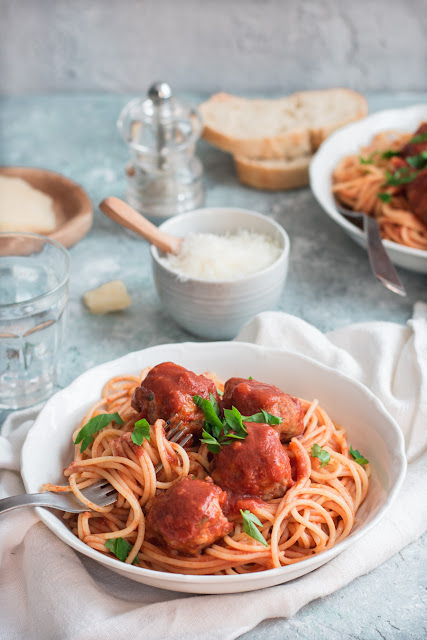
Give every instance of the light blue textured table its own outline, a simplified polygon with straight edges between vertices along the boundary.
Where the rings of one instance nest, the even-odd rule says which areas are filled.
[[[65,386],[87,368],[138,349],[162,343],[195,339],[162,313],[153,284],[147,243],[131,236],[101,214],[95,205],[108,195],[123,196],[125,183],[124,172],[128,151],[116,132],[115,121],[123,105],[133,96],[89,94],[56,95],[3,98],[0,104],[0,164],[37,166],[60,172],[80,183],[88,192],[96,209],[93,230],[70,251],[73,260],[67,330],[62,353],[59,386]],[[363,321],[386,320],[404,324],[411,315],[413,304],[418,300],[427,301],[427,277],[409,271],[399,270],[408,294],[406,299],[393,295],[376,282],[371,274],[366,253],[351,240],[318,207],[308,188],[287,192],[265,193],[240,186],[235,176],[231,158],[201,142],[197,150],[205,166],[206,206],[227,205],[253,209],[273,217],[287,229],[292,245],[289,275],[278,309],[301,317],[324,331]],[[427,556],[425,535],[374,571],[328,597],[311,603],[290,620],[269,620],[243,637],[254,640],[282,638],[333,640],[421,639],[427,637],[425,587]],[[80,302],[83,292],[116,277],[124,280],[134,301],[126,312],[99,317],[90,315]],[[370,95],[370,111],[427,101],[427,94]],[[188,96],[198,103],[201,96]]]

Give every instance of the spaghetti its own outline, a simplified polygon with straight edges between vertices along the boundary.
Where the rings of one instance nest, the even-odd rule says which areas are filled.
[[[427,226],[421,217],[415,214],[405,187],[417,173],[399,154],[412,139],[414,135],[389,131],[376,134],[369,145],[361,149],[361,153],[343,158],[334,171],[332,191],[343,205],[353,210],[363,212],[376,218],[383,238],[413,248],[427,250]],[[397,172],[401,180],[393,179]]]
[[[90,446],[82,454],[76,445],[74,460],[64,472],[69,482],[66,486],[47,484],[41,490],[71,491],[88,509],[80,514],[64,514],[70,529],[82,541],[94,549],[113,557],[108,541],[124,538],[130,551],[124,562],[154,570],[197,575],[225,575],[250,573],[293,564],[329,549],[346,538],[354,525],[358,508],[365,498],[368,490],[369,465],[363,466],[351,458],[344,428],[333,422],[316,401],[300,400],[304,413],[304,430],[302,436],[292,438],[286,449],[295,472],[295,481],[282,497],[253,505],[252,512],[261,522],[260,531],[268,546],[262,544],[244,532],[241,518],[235,518],[233,531],[194,557],[171,552],[145,538],[146,514],[155,495],[164,492],[190,474],[202,480],[212,473],[216,457],[209,452],[205,443],[197,444],[188,450],[166,439],[163,420],[157,420],[150,428],[150,441],[144,439],[137,456],[126,438],[122,438],[119,452],[112,442],[132,430],[139,416],[131,406],[131,398],[135,388],[148,373],[146,368],[140,376],[119,376],[108,381],[103,390],[101,399],[92,406],[73,435],[73,442],[81,426],[98,414],[119,412],[124,424],[119,427],[109,425],[98,432]],[[118,493],[116,503],[106,507],[100,507],[88,501],[80,491],[100,479],[108,480]],[[315,444],[329,454],[329,462],[322,467],[319,459],[310,455]],[[215,377],[206,375],[213,379],[220,390],[224,387]],[[155,468],[161,461],[163,468],[156,476]]]

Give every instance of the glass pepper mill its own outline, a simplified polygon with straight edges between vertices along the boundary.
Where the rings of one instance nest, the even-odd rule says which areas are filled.
[[[137,98],[128,103],[122,111],[117,124],[122,136],[129,146],[131,160],[126,169],[127,177],[126,201],[134,208],[151,219],[159,220],[197,208],[203,202],[204,194],[201,177],[203,172],[202,164],[195,154],[195,144],[200,136],[202,128],[201,117],[196,107],[174,97],[170,86],[164,82],[152,84],[146,98]]]

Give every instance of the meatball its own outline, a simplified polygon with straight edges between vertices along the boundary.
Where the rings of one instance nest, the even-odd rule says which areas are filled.
[[[401,156],[405,158],[411,156],[419,155],[423,151],[427,150],[427,141],[413,142],[409,141],[403,148],[401,152]],[[411,138],[412,139],[423,134],[427,134],[427,122],[421,124],[417,131],[413,135]]]
[[[300,401],[281,391],[278,387],[253,380],[241,378],[231,378],[225,384],[221,407],[229,409],[234,405],[244,416],[250,416],[263,410],[282,419],[282,423],[273,426],[279,434],[282,441],[289,441],[292,437],[300,435],[304,429],[303,420],[304,414]]]
[[[427,169],[425,169],[411,182],[406,185],[406,193],[411,211],[427,226]]]
[[[226,499],[226,493],[210,481],[186,477],[165,492],[157,495],[154,499],[147,518],[147,537],[158,539],[172,551],[177,551],[187,555],[197,555],[206,547],[225,536],[232,531],[233,525],[224,515],[222,507]]]
[[[281,443],[277,432],[270,425],[258,423],[244,423],[248,433],[247,437],[243,440],[234,440],[232,444],[223,447],[216,457],[216,467],[212,475],[214,482],[224,489],[240,496],[259,498],[266,501],[274,498],[283,496],[288,487],[292,485],[291,469],[289,458]]]
[[[141,418],[146,418],[151,425],[157,419],[162,419],[168,422],[172,427],[180,423],[188,428],[189,432],[199,436],[205,421],[203,413],[195,404],[193,400],[194,394],[208,399],[211,393],[219,403],[217,391],[214,383],[202,375],[198,375],[182,367],[171,362],[166,362],[153,367],[139,387],[135,389],[132,400],[132,407],[141,414]]]

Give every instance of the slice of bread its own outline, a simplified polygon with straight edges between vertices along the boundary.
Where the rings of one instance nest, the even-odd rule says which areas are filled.
[[[204,125],[203,138],[223,150],[238,156],[255,159],[278,158],[286,161],[313,153],[327,136],[337,128],[367,115],[367,102],[361,94],[348,89],[337,88],[317,91],[302,91],[283,98],[271,99],[247,99],[224,93],[215,94],[207,101],[199,105]]]
[[[289,160],[277,159],[256,160],[240,156],[234,156],[234,159],[238,177],[242,183],[258,189],[269,190],[274,190],[291,189],[306,186],[309,182],[308,169],[312,155],[307,155]]]

